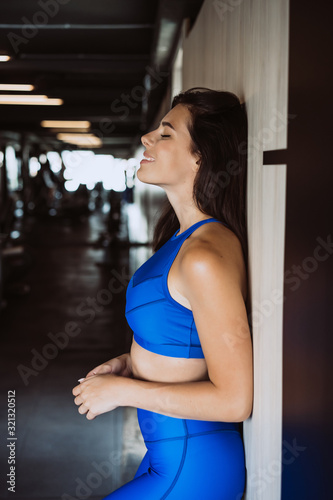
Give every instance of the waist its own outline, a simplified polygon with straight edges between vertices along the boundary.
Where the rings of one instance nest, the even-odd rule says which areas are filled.
[[[149,351],[154,353],[170,357],[181,358],[194,358],[201,359],[205,357],[202,350],[201,345],[197,345],[174,343],[161,343],[157,344],[141,337],[136,333],[134,331],[134,339],[140,346]]]
[[[137,343],[134,337],[132,344],[130,353],[131,357],[133,374],[136,379],[147,380],[157,382],[165,382],[169,383],[178,382],[192,382],[208,379],[207,367],[205,359],[196,358],[188,359],[172,357],[158,354],[144,348]]]
[[[170,417],[160,414],[142,409],[138,409],[137,411],[140,429],[145,442],[184,438],[185,437],[189,438],[199,435],[226,431],[239,432],[239,424],[231,422],[217,422],[186,419],[181,419]]]

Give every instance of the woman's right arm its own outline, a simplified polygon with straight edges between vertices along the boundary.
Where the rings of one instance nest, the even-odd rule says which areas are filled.
[[[126,377],[132,377],[132,365],[131,360],[130,353],[125,353],[106,362],[96,367],[89,372],[86,376],[86,378],[97,375],[108,374],[110,373]]]

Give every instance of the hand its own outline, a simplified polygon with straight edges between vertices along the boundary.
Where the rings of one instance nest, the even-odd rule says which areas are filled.
[[[96,367],[87,374],[85,378],[91,377],[96,375],[109,374],[116,374],[120,376],[127,377],[132,377],[132,370],[130,354],[127,353],[112,359]]]
[[[123,385],[122,377],[117,376],[109,373],[109,374],[90,376],[74,388],[72,392],[75,397],[74,402],[79,408],[78,410],[80,414],[86,414],[86,419],[91,420],[97,416],[106,412],[111,411],[121,405],[121,395],[123,391],[122,387]]]

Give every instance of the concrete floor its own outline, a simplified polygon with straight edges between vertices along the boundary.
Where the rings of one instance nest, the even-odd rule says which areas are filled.
[[[28,220],[25,226],[27,231],[26,239],[31,265],[23,280],[32,287],[30,293],[21,297],[8,297],[8,305],[1,313],[1,350],[2,356],[0,384],[1,394],[1,473],[0,498],[31,499],[55,499],[70,500],[82,498],[100,499],[132,478],[144,453],[144,447],[136,420],[136,410],[130,408],[118,409],[89,422],[77,412],[71,392],[77,381],[96,365],[128,350],[132,336],[124,316],[126,283],[129,279],[129,250],[123,247],[109,250],[95,244],[105,227],[102,215],[94,215],[89,218],[74,222],[62,219]],[[16,484],[15,495],[7,490],[6,475],[9,471],[6,410],[7,394],[11,390],[16,390]],[[117,292],[106,291],[111,277]],[[132,247],[131,260],[140,259]]]

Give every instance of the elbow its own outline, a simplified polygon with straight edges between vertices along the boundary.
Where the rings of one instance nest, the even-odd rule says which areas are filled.
[[[241,423],[246,420],[251,416],[253,407],[253,384],[247,380],[246,382],[241,381],[239,382],[220,385],[215,385],[217,406],[216,404],[217,420],[227,422]]]
[[[229,409],[227,416],[226,413],[226,407],[224,404],[221,410],[221,421],[228,421],[238,423],[240,423],[246,420],[251,416],[252,412],[253,402],[252,398],[252,394],[250,395],[240,395],[237,397],[230,398],[230,404],[228,405]]]
[[[241,407],[240,409],[237,416],[237,420],[234,421],[237,422],[242,422],[246,420],[251,416],[252,412],[252,402],[251,404],[243,405],[242,409]]]
[[[237,423],[240,423],[246,420],[251,416],[252,410],[252,403],[251,405],[247,404],[242,404],[244,405],[238,405],[234,407],[233,408],[230,417],[230,421]]]
[[[246,420],[251,416],[253,407],[253,386],[249,384],[247,387],[243,387],[238,394],[236,405],[236,408],[238,413],[238,417],[237,422],[242,422]]]
[[[247,381],[247,383],[244,383],[240,386],[238,386],[238,390],[235,390],[234,407],[236,422],[242,422],[246,420],[251,416],[253,408],[253,383]]]
[[[237,413],[237,422],[242,422],[246,420],[251,416],[253,407],[253,397],[252,390],[250,394],[241,395],[243,396],[238,398],[238,404],[236,405]]]

